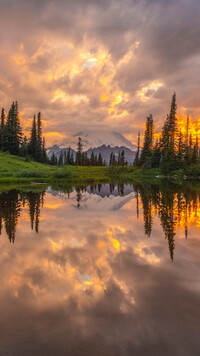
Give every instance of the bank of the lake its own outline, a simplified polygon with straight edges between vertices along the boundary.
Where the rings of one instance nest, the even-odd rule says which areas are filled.
[[[158,169],[139,169],[132,166],[119,167],[97,166],[88,167],[76,166],[65,166],[61,167],[57,166],[53,166],[32,161],[27,161],[23,158],[18,156],[14,156],[7,153],[0,153],[0,184],[31,183],[31,182],[40,183],[47,183],[61,179],[73,183],[93,183],[98,182],[103,183],[107,182],[120,181],[124,182],[142,180],[157,180],[167,177]],[[200,178],[200,164],[195,165],[190,167],[186,171],[181,170],[170,173],[170,178],[177,180],[184,180],[186,173],[188,178]]]

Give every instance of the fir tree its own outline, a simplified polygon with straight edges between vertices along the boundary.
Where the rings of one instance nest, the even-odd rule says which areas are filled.
[[[20,151],[20,146],[22,142],[22,128],[21,128],[19,115],[18,108],[18,104],[17,102],[13,102],[11,106],[9,111],[8,116],[6,123],[4,127],[4,138],[3,147],[4,151],[8,151],[12,154],[18,155]]]
[[[83,146],[81,137],[79,137],[77,148],[76,159],[76,165],[81,166],[83,163],[83,155],[82,157],[83,150]]]
[[[125,158],[125,154],[124,150],[122,150],[120,160],[120,165],[123,166],[126,164]]]
[[[199,146],[198,139],[198,135],[196,135],[196,141],[194,146],[192,150],[191,163],[193,164],[197,163],[198,159]]]
[[[71,163],[71,150],[70,145],[67,152],[66,163],[66,164],[70,165]]]
[[[39,112],[37,116],[37,143],[36,156],[36,160],[40,162],[44,161],[43,160],[43,156],[42,151],[43,151],[42,138],[42,126],[41,117],[41,113]]]
[[[61,150],[58,162],[58,165],[61,166],[63,165],[63,161],[64,159],[63,155],[63,151]]]
[[[140,131],[138,134],[137,145],[137,149],[135,158],[134,163],[134,164],[137,168],[140,164],[140,158],[139,160],[140,156]]]
[[[142,150],[140,159],[140,163],[143,165],[149,158],[152,154],[153,142],[153,130],[154,132],[153,118],[151,114],[147,117],[146,122],[144,138],[144,142]]]
[[[54,151],[51,157],[50,162],[52,165],[57,165],[58,161],[57,163],[57,158],[54,153]]]
[[[154,147],[152,152],[151,163],[151,167],[154,168],[158,168],[160,165],[161,156],[160,143],[158,139],[157,139]]]
[[[4,108],[2,108],[0,122],[0,150],[4,151],[3,150],[4,134],[5,118],[5,113]]]
[[[45,146],[45,139],[43,136],[42,141],[42,162],[44,163],[48,162],[48,159]]]
[[[28,137],[24,136],[21,146],[20,152],[21,156],[25,157],[25,158],[27,162],[27,155],[28,151],[27,138]]]
[[[180,130],[179,135],[178,146],[177,163],[177,168],[183,168],[184,164],[184,159],[185,149],[184,138],[182,133]]]
[[[95,165],[95,158],[94,153],[92,150],[90,161],[90,165],[93,166]]]
[[[99,153],[98,160],[98,166],[102,166],[103,165],[103,161],[101,153]]]
[[[172,99],[171,103],[170,112],[164,124],[164,125],[162,132],[162,138],[161,142],[162,152],[161,167],[163,171],[163,172],[168,173],[168,172],[177,168],[177,159],[176,155],[177,147],[177,132],[178,134],[177,125],[177,118],[176,111],[177,113],[176,97],[176,93],[174,93]]]
[[[72,151],[71,153],[70,160],[70,164],[73,165],[74,165],[74,156]]]
[[[30,138],[28,146],[28,153],[35,159],[37,159],[37,131],[36,120],[36,116],[34,115],[32,123],[32,126],[30,134]]]
[[[112,166],[116,166],[117,165],[117,161],[115,155],[115,153],[111,152],[109,165]]]

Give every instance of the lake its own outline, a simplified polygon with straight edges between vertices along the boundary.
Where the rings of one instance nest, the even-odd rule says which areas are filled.
[[[200,185],[193,183],[186,183],[184,189],[169,182],[164,182],[159,185],[142,184],[132,185],[103,185],[75,187],[49,187],[43,190],[42,184],[32,188],[7,190],[0,193],[0,304],[0,356],[6,356],[39,356],[85,355],[100,356],[136,355],[147,356],[165,355],[184,356],[200,354],[200,199]]]

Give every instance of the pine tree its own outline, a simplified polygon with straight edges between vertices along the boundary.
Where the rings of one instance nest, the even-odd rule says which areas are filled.
[[[13,102],[11,106],[9,111],[8,116],[6,123],[4,127],[4,138],[3,147],[4,151],[8,151],[12,154],[18,155],[20,151],[20,146],[22,142],[22,128],[21,128],[19,115],[18,108],[18,104],[17,102]]]
[[[38,146],[37,141],[37,131],[36,120],[36,116],[34,115],[33,119],[32,126],[30,134],[30,138],[28,146],[28,153],[35,159],[37,159],[37,150]]]
[[[97,166],[98,164],[98,160],[97,155],[95,155],[94,160],[94,166]]]
[[[141,154],[140,161],[140,162],[142,165],[148,161],[152,154],[153,142],[153,133],[154,129],[153,118],[151,114],[146,118],[145,132],[144,137],[144,142]]]
[[[0,122],[0,150],[4,151],[3,150],[4,134],[5,118],[5,113],[4,108],[2,108]]]
[[[187,116],[186,123],[186,127],[185,144],[185,154],[184,158],[187,165],[190,164],[191,160],[191,151],[189,145],[189,140],[190,134],[189,136],[190,123],[190,119],[188,114]]]
[[[174,93],[172,99],[171,103],[170,112],[164,124],[164,126],[162,132],[162,137],[161,144],[162,152],[161,167],[163,171],[163,172],[168,173],[168,172],[177,168],[177,159],[176,155],[177,147],[177,139],[178,135],[177,122],[177,116],[176,93]]]
[[[88,161],[87,152],[83,152],[82,155],[82,164],[83,166],[87,166],[88,165]]]
[[[71,152],[70,163],[72,165],[74,165],[75,161],[74,163],[74,157],[73,152]]]
[[[53,165],[57,165],[58,161],[57,162],[57,157],[55,156],[54,151],[50,159],[50,163]]]
[[[43,136],[42,141],[42,162],[44,163],[48,162],[47,151],[46,153],[45,143],[45,139]]]
[[[122,150],[121,155],[120,165],[123,166],[126,164],[125,158],[125,154],[124,150]]]
[[[90,165],[93,166],[95,165],[95,158],[94,153],[92,150],[90,161]]]
[[[28,137],[24,136],[21,146],[20,151],[21,156],[25,157],[25,158],[27,162],[27,138]]]
[[[99,153],[98,160],[98,166],[102,166],[103,165],[103,161],[101,153]]]
[[[116,166],[117,164],[116,158],[114,153],[112,152],[111,152],[109,164],[111,166]]]
[[[160,166],[161,154],[160,143],[158,139],[157,139],[154,147],[152,152],[151,163],[151,167],[154,168],[158,168]]]
[[[44,161],[43,160],[42,149],[43,149],[42,144],[42,127],[41,116],[41,112],[39,112],[37,116],[37,143],[36,156],[36,160],[40,162]]]
[[[136,154],[134,162],[134,164],[137,168],[140,164],[140,158],[139,160],[140,156],[140,132],[138,132],[137,148]]]
[[[61,166],[63,165],[63,159],[64,159],[63,155],[63,151],[61,150],[58,162],[58,165]]]
[[[177,168],[183,168],[184,164],[184,160],[185,150],[184,138],[182,133],[180,130],[179,135],[178,146],[177,163]]]
[[[196,135],[196,141],[194,146],[193,147],[192,152],[191,163],[193,164],[197,163],[198,159],[199,146],[198,139],[198,135]]]
[[[77,148],[76,159],[76,165],[81,166],[83,163],[83,155],[82,157],[83,150],[83,146],[81,137],[79,137]]]
[[[177,110],[176,97],[176,93],[174,93],[172,99],[171,105],[170,112],[168,119],[168,123],[169,137],[169,143],[171,144],[171,148],[175,151],[176,139],[176,135],[178,130],[177,129]]]
[[[71,150],[70,145],[67,152],[66,163],[66,164],[70,165],[71,163]]]

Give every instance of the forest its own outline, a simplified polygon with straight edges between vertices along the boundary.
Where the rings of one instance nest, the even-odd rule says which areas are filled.
[[[185,121],[185,127],[179,128],[177,115],[176,92],[172,97],[171,106],[160,133],[155,133],[155,126],[152,113],[146,119],[143,142],[141,145],[141,137],[139,131],[137,142],[137,149],[133,163],[134,167],[147,169],[158,168],[165,174],[175,170],[184,169],[199,162],[199,148],[198,135],[191,132],[189,115]],[[84,150],[81,136],[78,140],[76,153],[69,147],[67,151],[61,150],[59,158],[54,154],[48,158],[45,146],[45,140],[42,131],[42,121],[40,112],[33,116],[31,131],[28,139],[23,133],[20,121],[18,102],[13,102],[6,116],[4,108],[2,107],[0,121],[0,151],[24,157],[26,161],[33,160],[55,166],[73,165],[80,166],[107,166],[106,162],[103,159],[101,153],[97,156],[93,152],[89,158]],[[110,154],[109,166],[124,166],[128,165],[123,149],[117,156],[113,153]]]

